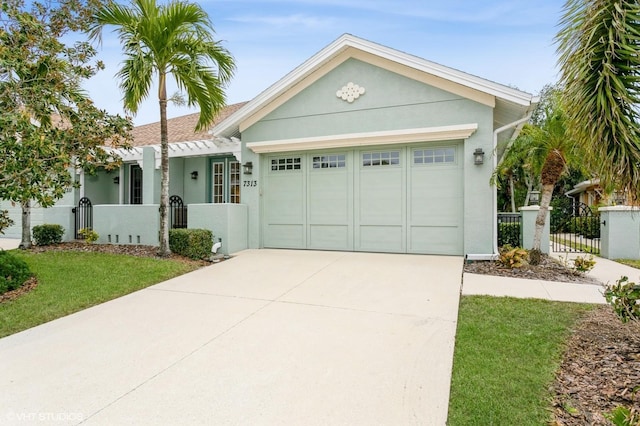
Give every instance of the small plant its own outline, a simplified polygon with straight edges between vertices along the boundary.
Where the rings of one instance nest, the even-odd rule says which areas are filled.
[[[616,426],[640,426],[640,414],[633,408],[630,409],[623,406],[618,406],[610,413],[604,415],[609,420]]]
[[[604,294],[606,300],[613,308],[617,316],[621,319],[624,324],[631,320],[636,320],[640,319],[640,285],[628,281],[628,277],[622,276],[614,285],[610,285],[606,287]]]
[[[596,263],[592,254],[588,258],[586,257],[577,256],[573,261],[573,269],[578,272],[583,273],[587,273],[591,271],[594,267]]]
[[[200,259],[205,259],[211,256],[211,250],[213,243],[213,235],[210,230],[202,229],[171,229],[169,232],[169,247],[172,252],[197,260]]]
[[[28,266],[23,260],[6,251],[0,250],[0,294],[19,288],[21,286],[33,275]]]
[[[514,248],[508,245],[507,245],[502,248],[498,261],[501,264],[511,269],[515,268],[519,268],[527,264],[529,256],[529,252],[525,249],[518,247]]]
[[[542,252],[537,249],[533,249],[528,252],[529,256],[529,263],[532,265],[539,265],[542,261]]]
[[[53,244],[57,244],[61,242],[64,233],[64,229],[61,225],[53,224],[42,224],[44,225],[33,226],[33,235],[36,245],[40,246],[44,246]]]
[[[596,262],[591,254],[587,259],[586,257],[578,256],[574,259],[569,259],[568,253],[563,256],[559,256],[558,258],[560,262],[565,268],[570,269],[573,273],[577,275],[590,272],[594,267]]]
[[[83,228],[78,231],[78,233],[87,243],[91,244],[98,240],[99,239],[99,235],[97,232],[90,228]]]

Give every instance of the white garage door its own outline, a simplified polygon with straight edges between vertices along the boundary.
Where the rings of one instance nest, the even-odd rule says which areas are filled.
[[[265,172],[263,196],[263,247],[445,254],[463,254],[463,209],[462,168],[460,155],[462,143],[442,146],[403,146],[384,149],[364,149],[338,151],[276,154],[265,156],[263,165]]]

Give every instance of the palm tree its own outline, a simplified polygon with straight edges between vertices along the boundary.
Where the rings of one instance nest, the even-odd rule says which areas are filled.
[[[640,199],[640,127],[638,123],[640,99],[640,4],[636,1],[612,0],[567,0],[564,7],[564,14],[560,23],[561,28],[557,36],[561,81],[565,87],[564,96],[569,129],[574,140],[586,147],[585,151],[590,155],[584,159],[590,162],[604,186],[625,189],[636,201]]]
[[[195,130],[201,130],[211,124],[217,114],[225,104],[224,86],[229,82],[235,69],[234,60],[230,53],[213,38],[214,31],[212,23],[207,14],[198,4],[175,0],[165,5],[157,5],[155,0],[133,0],[129,7],[113,2],[108,3],[94,15],[90,33],[92,39],[100,40],[102,29],[108,25],[114,26],[124,50],[125,60],[117,75],[121,80],[120,86],[122,90],[125,109],[135,115],[142,100],[148,97],[153,78],[157,77],[160,114],[161,162],[160,237],[159,255],[165,256],[170,253],[168,241],[169,164],[168,158],[167,105],[167,77],[172,74],[180,90],[186,91],[188,105],[200,107],[200,116]]]
[[[532,117],[532,122],[525,125],[511,148],[505,153],[503,162],[504,166],[515,167],[516,163],[521,162],[521,166],[529,173],[532,180],[538,176],[541,184],[541,200],[536,222],[531,262],[535,263],[540,252],[542,235],[554,189],[558,181],[572,168],[582,170],[583,166],[581,162],[583,155],[581,146],[575,144],[567,131],[566,118],[561,100],[561,91],[558,87],[547,86],[541,93],[541,101]],[[500,167],[494,173],[500,173]]]

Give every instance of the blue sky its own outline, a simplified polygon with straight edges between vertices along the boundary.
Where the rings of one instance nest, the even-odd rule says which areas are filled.
[[[235,58],[237,67],[235,77],[227,89],[228,104],[251,99],[344,33],[350,34],[503,84],[535,94],[546,84],[557,81],[556,57],[554,39],[563,4],[563,0],[483,0],[395,0],[203,0],[199,3],[208,11],[216,29],[216,36]],[[112,113],[122,113],[122,97],[115,78],[122,56],[118,40],[107,27],[98,55],[108,67],[84,86],[98,105]],[[134,119],[136,125],[159,121],[157,90],[153,89],[148,100],[143,103]],[[169,118],[194,112],[187,108],[169,105]]]

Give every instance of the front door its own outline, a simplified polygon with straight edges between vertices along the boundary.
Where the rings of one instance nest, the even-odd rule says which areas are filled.
[[[212,161],[211,168],[211,199],[212,203],[240,203],[240,163],[234,159],[226,158],[224,159],[216,159]]]

